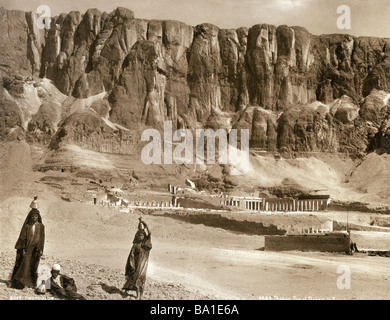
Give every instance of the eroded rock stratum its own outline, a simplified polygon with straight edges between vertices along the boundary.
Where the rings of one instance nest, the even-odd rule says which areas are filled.
[[[88,9],[84,14],[75,11],[53,17],[49,31],[37,29],[37,13],[0,9],[0,52],[2,59],[0,67],[4,79],[1,97],[1,138],[27,136],[30,140],[55,147],[67,140],[98,151],[107,151],[107,141],[115,141],[114,151],[128,153],[129,140],[137,140],[136,132],[146,127],[161,128],[165,120],[172,120],[175,128],[250,128],[250,146],[270,151],[302,152],[346,152],[357,155],[374,150],[390,152],[390,39],[359,37],[338,34],[317,36],[310,34],[305,28],[259,24],[249,28],[225,29],[206,23],[194,27],[178,21],[147,20],[136,18],[130,9],[118,8],[109,14],[95,9]],[[39,79],[50,79],[57,90],[54,94],[46,83],[43,89]],[[26,107],[32,94],[36,103],[33,108]]]

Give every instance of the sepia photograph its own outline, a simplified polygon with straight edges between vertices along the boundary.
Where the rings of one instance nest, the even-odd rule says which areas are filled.
[[[144,315],[177,317],[211,315],[239,316],[245,312],[239,301],[292,300],[390,300],[390,0],[86,0],[0,0],[0,219],[0,300],[81,300],[130,301],[130,306],[148,300]],[[179,302],[192,301],[188,308]]]

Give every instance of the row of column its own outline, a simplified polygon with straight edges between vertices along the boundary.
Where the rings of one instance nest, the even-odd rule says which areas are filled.
[[[261,206],[262,202],[260,201],[246,201],[246,209],[255,211],[259,211],[261,210]]]
[[[178,187],[174,186],[173,186],[170,184],[168,184],[168,191],[173,194],[177,194]]]
[[[171,201],[158,201],[160,202],[154,201],[150,201],[152,202],[146,201],[130,201],[126,203],[119,201],[115,201],[117,202],[113,203],[109,201],[101,201],[100,204],[104,206],[115,207],[122,207],[137,206],[154,207],[158,207],[156,208],[163,207],[161,208],[168,207],[180,207],[180,203],[178,203],[177,198],[173,198],[173,200]]]
[[[274,201],[270,202],[266,201],[265,204],[265,211],[295,211],[294,206],[294,200],[287,200],[289,201],[283,200],[279,200],[281,201]]]
[[[320,199],[311,199],[295,200],[289,199],[287,200],[281,199],[277,201],[274,200],[270,201],[264,200],[264,202],[260,201],[253,201],[243,200],[245,203],[245,209],[249,210],[258,211],[317,211],[326,210],[328,205],[328,201]],[[239,200],[230,199],[221,201],[221,205],[237,207],[242,206]]]
[[[268,202],[266,199],[264,211],[318,211],[327,209],[328,203],[326,200],[316,199],[311,200],[294,200],[286,201],[284,200]]]
[[[229,206],[240,207],[241,204],[239,200],[238,200],[228,199],[230,200],[226,200],[220,201],[221,206],[222,205]]]

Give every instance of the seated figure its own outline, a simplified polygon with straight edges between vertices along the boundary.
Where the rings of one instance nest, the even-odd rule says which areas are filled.
[[[77,288],[74,279],[60,273],[61,267],[59,264],[54,264],[52,267],[50,282],[50,293],[61,298],[72,300],[87,300],[83,296],[77,293]]]

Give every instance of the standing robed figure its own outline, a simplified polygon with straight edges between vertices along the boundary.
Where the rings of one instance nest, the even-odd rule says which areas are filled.
[[[37,285],[37,280],[38,276],[37,271],[41,257],[43,253],[45,237],[45,230],[39,210],[33,207],[29,213],[22,228],[18,239],[15,245],[15,249],[17,250],[17,254],[15,264],[12,275],[11,280],[12,287],[21,289],[26,286],[34,289]]]
[[[123,290],[135,290],[137,298],[142,299],[145,284],[146,280],[146,275],[149,257],[150,250],[152,249],[151,237],[151,233],[146,223],[145,223],[140,216],[139,220],[138,229],[135,235],[130,253],[127,260],[125,271],[125,275],[127,280],[124,286],[123,285]]]

